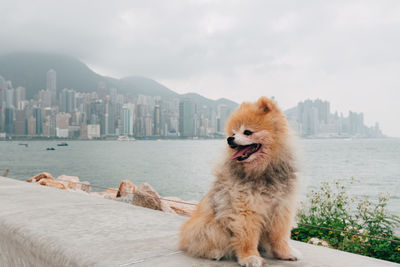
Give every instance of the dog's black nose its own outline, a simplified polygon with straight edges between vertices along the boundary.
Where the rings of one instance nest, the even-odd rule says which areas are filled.
[[[228,137],[227,140],[228,145],[232,148],[238,147],[237,146],[237,145],[234,141],[235,138],[233,137]]]

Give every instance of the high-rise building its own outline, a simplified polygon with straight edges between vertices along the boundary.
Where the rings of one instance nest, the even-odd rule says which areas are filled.
[[[56,72],[54,69],[50,69],[47,73],[46,78],[46,88],[50,93],[51,104],[52,106],[56,105],[57,101],[57,95],[56,76]]]
[[[101,81],[98,84],[97,90],[97,94],[99,99],[103,99],[107,94],[107,88],[105,82]]]
[[[181,136],[186,137],[192,137],[194,134],[194,124],[193,120],[194,114],[194,106],[193,102],[189,99],[187,98],[183,98],[179,103],[179,131]]]
[[[128,107],[124,105],[122,109],[121,116],[121,124],[122,128],[121,131],[121,135],[126,136],[130,135],[129,134],[130,126],[130,111]]]
[[[225,127],[228,120],[231,114],[231,111],[228,106],[224,105],[219,105],[218,108],[218,132],[223,133],[225,133]]]
[[[6,134],[10,135],[14,134],[15,129],[14,120],[14,107],[12,106],[10,107],[6,107],[5,110],[5,130]]]
[[[5,79],[1,76],[0,77],[0,132],[3,132],[4,130],[4,111],[5,97],[6,83]]]
[[[56,116],[56,136],[58,137],[67,138],[69,135],[69,120],[71,116],[70,114],[66,113],[58,113]]]
[[[87,138],[89,139],[100,138],[100,125],[98,124],[90,124],[88,125],[87,126]]]
[[[47,85],[46,89],[50,91],[56,91],[56,71],[54,69],[50,69],[47,73],[46,78],[46,85]]]
[[[28,134],[29,136],[33,136],[36,135],[36,119],[32,116],[30,116],[28,120]]]
[[[39,101],[40,106],[45,108],[47,107],[51,107],[52,101],[52,92],[48,90],[40,90],[39,93]]]
[[[161,112],[160,105],[155,105],[154,109],[153,128],[153,135],[156,136],[160,136],[161,134]]]
[[[33,115],[36,121],[36,135],[41,135],[43,132],[43,119],[42,112],[41,108],[37,107],[36,106],[33,110]]]
[[[70,89],[64,88],[60,94],[60,112],[69,113],[70,113],[76,109],[76,105],[75,92],[73,89]]]
[[[26,98],[26,91],[24,87],[17,87],[15,91],[15,100],[14,104],[17,110],[22,109],[23,105],[22,102],[24,102]]]
[[[26,114],[24,110],[16,110],[15,113],[15,135],[20,136],[26,135],[27,133],[27,125]]]
[[[105,134],[108,135],[114,135],[115,133],[115,105],[113,104],[108,100],[105,105]]]
[[[6,107],[10,108],[13,107],[14,107],[14,89],[12,88],[8,88],[10,89],[6,89]]]

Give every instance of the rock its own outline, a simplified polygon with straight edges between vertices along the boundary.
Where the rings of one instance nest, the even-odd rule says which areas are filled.
[[[184,201],[176,197],[164,197],[162,201],[167,205],[177,214],[183,216],[189,217],[192,215],[196,208],[197,203],[192,201],[185,203],[181,203],[186,201]]]
[[[38,184],[51,187],[65,190],[67,188],[62,183],[53,179],[47,178],[42,178],[38,183]]]
[[[152,209],[157,210],[158,210],[170,213],[175,213],[165,202],[161,201],[159,194],[148,184],[147,183],[143,183],[137,187],[134,194],[133,193],[132,204],[134,205]]]
[[[62,183],[66,188],[76,190],[81,190],[81,186],[79,178],[76,176],[60,175],[56,180]]]
[[[88,181],[84,181],[80,183],[81,188],[79,189],[85,192],[90,193],[91,191],[91,186],[89,182]]]
[[[7,177],[9,173],[9,169],[7,169],[3,172],[2,176],[4,177]]]
[[[131,181],[127,180],[123,180],[120,184],[117,195],[116,196],[117,198],[122,197],[124,197],[135,192],[135,186]]]
[[[46,172],[41,172],[43,173],[37,174],[36,176],[29,178],[31,179],[26,180],[27,182],[36,183],[40,181],[42,179],[49,179],[54,180],[54,178],[51,174]]]
[[[104,198],[113,199],[115,199],[117,196],[118,189],[114,188],[110,188],[106,189],[103,193],[104,193]]]
[[[330,245],[327,241],[314,237],[310,239],[309,240],[307,243],[315,245],[319,245],[325,247],[330,247]]]

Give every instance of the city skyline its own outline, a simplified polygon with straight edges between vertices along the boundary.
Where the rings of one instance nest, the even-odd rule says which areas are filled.
[[[160,96],[118,94],[118,88],[108,88],[105,82],[99,80],[96,92],[81,93],[71,88],[57,89],[57,77],[56,70],[51,69],[46,72],[46,89],[42,89],[31,99],[25,99],[26,89],[22,87],[13,88],[12,81],[7,81],[0,75],[0,133],[4,132],[11,137],[33,136],[88,139],[99,138],[115,138],[119,136],[185,138],[200,137],[213,138],[225,136],[225,125],[230,115],[235,110],[225,105],[219,105],[215,108],[205,105],[200,105],[188,97],[184,97],[168,99]],[[331,112],[329,102],[317,99],[301,102],[294,108],[285,111],[291,126],[299,136],[315,138],[372,137],[383,137],[378,123],[369,127],[364,124],[364,114],[350,111],[348,117]]]

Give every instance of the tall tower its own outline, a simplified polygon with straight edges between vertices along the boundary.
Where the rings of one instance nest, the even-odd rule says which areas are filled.
[[[1,76],[0,77],[0,132],[3,132],[4,130],[4,109],[5,97],[6,83],[5,79]]]
[[[51,104],[52,106],[56,105],[57,96],[56,81],[56,72],[54,69],[50,69],[47,73],[46,78],[46,89],[51,92]]]
[[[154,109],[153,128],[153,135],[155,136],[159,136],[161,133],[161,112],[160,105],[155,105]]]
[[[194,136],[194,107],[193,103],[190,99],[186,98],[185,98],[180,101],[179,106],[179,131],[181,136],[186,137],[190,137]]]
[[[122,116],[122,126],[121,135],[126,136],[130,135],[129,134],[130,124],[130,111],[129,109],[125,104],[122,109],[121,118]]]

